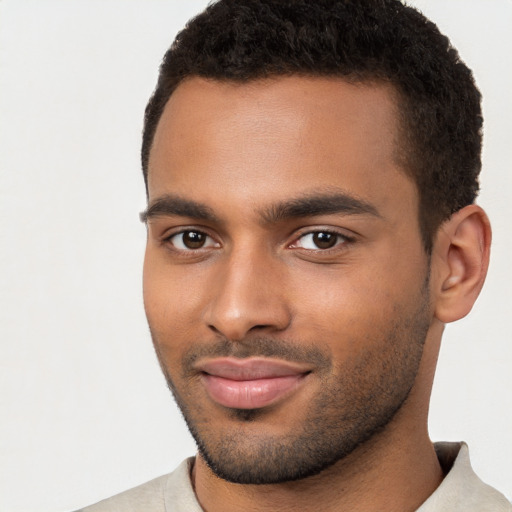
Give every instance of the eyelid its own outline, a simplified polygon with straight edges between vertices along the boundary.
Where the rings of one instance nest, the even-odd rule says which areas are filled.
[[[287,244],[288,248],[300,250],[311,253],[327,253],[344,250],[347,245],[355,241],[356,237],[339,228],[318,226],[307,226],[295,233],[291,243]],[[159,239],[163,245],[171,246],[171,250],[183,253],[196,253],[205,250],[222,247],[218,236],[212,234],[210,229],[206,227],[193,225],[187,226],[186,225],[173,228],[165,232]],[[329,233],[339,238],[334,246],[327,248],[307,248],[299,246],[299,241],[304,237],[316,234],[317,233]],[[181,248],[172,243],[172,239],[187,232],[196,232],[205,235],[209,240],[208,245],[197,248]]]
[[[205,249],[220,247],[220,243],[215,236],[214,236],[206,229],[201,227],[187,226],[181,226],[179,227],[167,232],[161,237],[162,244],[171,246],[173,250],[185,253],[191,253],[201,251]],[[188,232],[193,232],[202,234],[211,241],[207,245],[197,248],[177,247],[172,241],[172,239]]]
[[[345,246],[350,243],[355,241],[355,237],[347,234],[346,232],[330,227],[323,227],[310,227],[306,228],[294,236],[294,239],[292,243],[287,246],[293,249],[301,249],[305,251],[320,252],[326,253],[332,251],[340,250],[341,246]],[[328,233],[338,237],[343,240],[338,240],[334,246],[323,249],[319,247],[317,248],[305,248],[298,245],[299,240],[307,236],[313,235],[318,233]]]

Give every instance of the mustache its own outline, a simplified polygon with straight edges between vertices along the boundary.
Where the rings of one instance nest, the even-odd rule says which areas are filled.
[[[184,374],[193,371],[194,365],[198,360],[205,358],[233,357],[243,359],[253,357],[265,357],[281,359],[291,362],[311,364],[319,368],[327,368],[332,366],[331,354],[327,349],[323,350],[313,344],[306,345],[302,343],[268,337],[253,337],[235,341],[224,339],[213,342],[203,342],[195,344],[186,351],[182,360],[182,367]]]

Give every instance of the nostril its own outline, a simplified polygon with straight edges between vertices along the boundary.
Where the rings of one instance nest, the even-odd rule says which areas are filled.
[[[222,332],[213,325],[209,323],[208,328],[211,330],[216,334],[222,336],[223,336]]]
[[[263,324],[259,325],[256,325],[251,328],[250,331],[258,331],[262,330],[267,329],[271,326],[267,325],[264,325]]]
[[[265,331],[273,332],[280,331],[287,328],[291,320],[291,316],[285,301],[277,294],[267,290],[269,296],[263,299],[256,294],[250,293],[238,283],[236,290],[229,289],[223,293],[215,294],[212,300],[208,303],[202,316],[202,320],[211,332],[230,340],[242,340],[248,333],[261,334]]]

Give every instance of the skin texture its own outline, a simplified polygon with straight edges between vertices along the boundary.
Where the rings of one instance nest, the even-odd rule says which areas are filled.
[[[417,187],[396,163],[398,129],[393,90],[381,84],[353,85],[338,79],[287,77],[244,84],[222,83],[193,78],[181,84],[170,98],[156,132],[149,163],[148,241],[144,271],[145,306],[159,362],[200,448],[193,474],[196,493],[205,510],[415,510],[433,491],[443,477],[426,430],[429,397],[443,325],[468,313],[485,277],[490,233],[485,214],[475,205],[462,210],[440,228],[431,258],[425,255],[419,229]],[[301,378],[290,390],[265,406],[226,407],[214,399],[205,384],[203,363],[227,357],[248,360],[286,361],[300,369]]]

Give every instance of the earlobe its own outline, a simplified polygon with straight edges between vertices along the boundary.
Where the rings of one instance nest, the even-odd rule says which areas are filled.
[[[489,262],[491,235],[490,223],[484,211],[478,205],[469,205],[452,215],[439,229],[434,245],[432,257],[432,275],[433,297],[435,301],[435,316],[443,323],[453,322],[467,315],[470,311],[479,294],[485,279]]]

